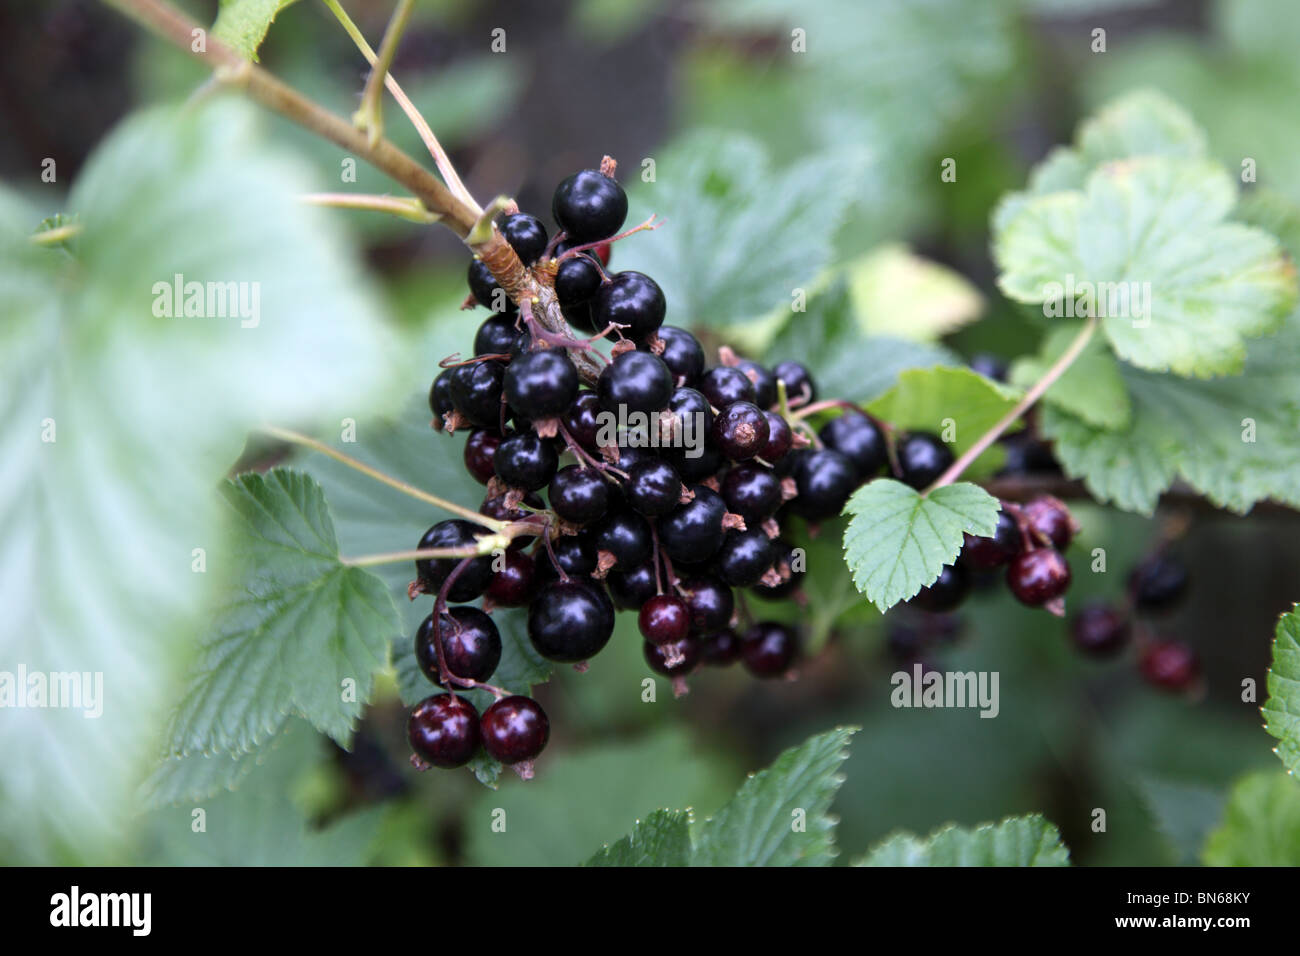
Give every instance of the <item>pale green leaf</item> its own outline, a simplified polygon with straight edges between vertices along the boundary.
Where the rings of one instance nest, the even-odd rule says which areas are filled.
[[[1245,777],[1234,786],[1220,825],[1209,835],[1202,853],[1202,862],[1208,866],[1300,866],[1300,780],[1291,775],[1275,772],[1258,772]]]
[[[1158,829],[1165,835],[1177,855],[1177,865],[1192,865],[1196,862],[1207,835],[1221,819],[1227,796],[1222,790],[1199,784],[1167,779],[1149,774],[1143,774],[1136,783],[1137,790],[1151,813]]]
[[[296,0],[220,0],[218,14],[212,28],[213,35],[247,59],[258,61],[257,52],[277,14]]]
[[[1279,620],[1273,644],[1272,661],[1267,680],[1268,697],[1262,709],[1266,722],[1266,731],[1280,741],[1275,751],[1292,774],[1300,770],[1300,611],[1294,609]]]
[[[630,834],[598,851],[585,865],[605,867],[653,867],[684,866],[689,864],[692,851],[689,822],[689,815],[686,811],[656,810],[643,821],[638,821]]]
[[[1094,336],[1068,369],[1044,394],[1043,400],[1068,412],[1090,425],[1104,429],[1120,429],[1128,424],[1131,414],[1131,402],[1118,363],[1103,343]],[[1026,389],[1042,378],[1054,361],[1062,355],[1080,332],[1083,323],[1067,323],[1053,329],[1046,337],[1038,355],[1019,359],[1011,369],[1010,382]]]
[[[854,865],[862,866],[907,867],[1060,867],[1069,865],[1069,852],[1062,843],[1057,828],[1036,813],[1022,817],[1009,817],[997,823],[968,828],[951,825],[922,838],[902,832],[886,839]]]
[[[889,244],[878,248],[847,267],[852,297],[865,328],[870,334],[930,343],[978,319],[984,305],[983,298],[975,287],[957,272],[919,256],[901,244]]]

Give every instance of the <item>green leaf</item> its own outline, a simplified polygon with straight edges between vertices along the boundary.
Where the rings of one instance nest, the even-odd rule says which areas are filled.
[[[255,748],[284,725],[287,713],[297,713],[346,747],[372,687],[374,673],[387,665],[389,645],[400,624],[384,584],[367,570],[343,565],[322,489],[308,475],[277,468],[266,474],[244,474],[223,486],[224,496],[233,510],[236,536],[230,555],[239,570],[235,591],[217,613],[193,676],[168,730],[169,748],[176,755],[213,751],[239,753]]]
[[[213,36],[230,46],[245,58],[254,61],[258,60],[257,52],[277,14],[295,0],[220,0],[219,12],[212,28]]]
[[[997,823],[968,828],[950,825],[922,839],[907,833],[900,833],[886,839],[855,864],[861,866],[913,867],[978,867],[982,866],[1013,867],[1041,866],[1060,867],[1069,866],[1069,852],[1061,842],[1057,829],[1040,815],[1033,814],[1023,817],[1009,817]]]
[[[1246,776],[1233,787],[1221,824],[1210,834],[1202,853],[1203,863],[1208,866],[1300,866],[1300,781],[1292,776],[1275,772],[1260,772]]]
[[[1043,400],[1073,415],[1092,426],[1109,430],[1125,428],[1131,417],[1131,402],[1119,365],[1101,341],[1094,336],[1068,369],[1044,394]],[[1069,323],[1055,328],[1047,335],[1037,356],[1022,358],[1011,369],[1010,382],[1026,389],[1043,377],[1054,361],[1062,355],[1080,332],[1083,323]]]
[[[931,342],[964,326],[978,318],[985,304],[978,290],[960,274],[946,267],[918,256],[902,244],[888,244],[878,248],[847,267],[852,296],[867,331],[872,334],[920,342]]]
[[[660,809],[653,812],[646,820],[637,822],[631,834],[597,852],[585,865],[590,866],[630,866],[651,867],[684,866],[689,864],[692,850],[689,823],[689,812]]]
[[[1178,865],[1194,865],[1208,833],[1221,818],[1226,802],[1226,795],[1222,790],[1198,784],[1172,780],[1149,774],[1143,774],[1136,783],[1138,792],[1151,813],[1159,830],[1166,836],[1176,853]]]
[[[891,479],[877,479],[858,489],[848,501],[845,511],[853,515],[844,534],[845,557],[857,586],[882,611],[910,598],[937,579],[944,566],[955,561],[963,543],[963,532],[985,537],[993,533],[1000,508],[998,500],[976,485],[961,482],[935,489],[926,498],[908,486]]]
[[[1244,366],[1247,339],[1274,331],[1295,302],[1295,271],[1273,238],[1256,229],[1224,221],[1236,199],[1235,187],[1226,172],[1208,160],[1150,156],[1104,164],[1089,176],[1081,191],[1058,192],[1032,199],[1000,223],[993,242],[1001,289],[1016,301],[1042,305],[1049,316],[1097,314],[1114,349],[1126,361],[1146,369],[1199,377],[1239,373]]]
[[[909,369],[945,365],[958,365],[961,361],[955,354],[939,346],[879,335],[867,335],[863,322],[857,319],[845,279],[841,276],[810,301],[807,313],[794,314],[776,335],[766,352],[773,362],[797,355],[811,369],[822,392],[849,401],[868,401],[877,397],[893,386],[901,373]]]
[[[1300,770],[1300,610],[1294,609],[1279,620],[1272,649],[1272,662],[1267,679],[1268,697],[1262,709],[1266,722],[1266,731],[1280,741],[1275,751],[1292,774]]]
[[[807,288],[831,257],[833,239],[866,158],[850,150],[814,155],[780,171],[773,171],[763,148],[746,137],[713,131],[693,134],[656,158],[656,182],[639,184],[632,192],[633,209],[628,222],[640,222],[654,213],[665,219],[663,227],[628,240],[620,249],[620,268],[632,268],[654,275],[665,291],[671,324],[715,326],[750,321],[791,305],[796,288]]]
[[[731,801],[697,828],[693,866],[819,866],[829,864],[835,856],[833,819],[826,814],[843,779],[838,770],[847,756],[846,747],[856,728],[843,727],[815,736],[782,754],[771,766],[749,778]]]

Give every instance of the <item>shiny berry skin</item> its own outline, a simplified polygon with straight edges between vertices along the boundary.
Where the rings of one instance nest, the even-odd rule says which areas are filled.
[[[686,637],[690,629],[690,615],[686,602],[676,595],[664,594],[657,594],[645,602],[639,611],[638,622],[639,630],[644,638],[654,644],[664,644],[676,642]]]
[[[643,656],[648,666],[655,672],[668,677],[681,677],[693,671],[701,661],[701,644],[695,637],[687,635],[679,640],[662,644],[657,644],[647,640],[643,644]],[[673,664],[668,663],[669,659],[674,660]]]
[[[757,398],[757,391],[753,382],[738,368],[726,366],[717,366],[706,371],[700,379],[698,389],[714,408],[721,410],[734,402],[742,401],[754,404]]]
[[[989,570],[1002,566],[1020,552],[1023,545],[1022,538],[1017,522],[1006,510],[999,512],[994,534],[988,537],[980,537],[966,534],[960,558],[963,564],[974,570]]]
[[[756,395],[755,404],[765,410],[769,409],[777,403],[777,394],[776,377],[770,370],[758,363],[747,359],[742,359],[737,362],[735,367],[742,371],[754,383]]]
[[[502,289],[488,267],[481,259],[476,258],[471,261],[468,270],[468,282],[472,295],[479,304],[495,312],[512,315],[517,312],[517,306]]]
[[[1017,599],[1028,606],[1037,607],[1062,596],[1070,586],[1071,574],[1067,560],[1053,548],[1039,548],[1019,555],[1008,564],[1006,576],[1008,586]]]
[[[586,169],[573,174],[561,182],[554,192],[551,214],[570,240],[580,243],[592,242],[615,235],[622,226],[626,218],[628,207],[627,197],[622,187],[613,179],[596,170]]]
[[[485,595],[497,605],[505,607],[521,607],[527,605],[533,596],[535,583],[535,563],[532,557],[518,550],[508,549],[499,560],[500,567],[494,571]]]
[[[459,548],[475,545],[478,537],[487,533],[486,529],[462,519],[449,519],[433,525],[419,540],[417,548],[421,550],[439,548]],[[491,576],[491,555],[473,558],[456,579],[448,593],[448,599],[454,602],[466,602],[476,599],[486,590]],[[458,558],[430,558],[415,561],[417,577],[427,592],[436,593],[462,559]]]
[[[595,528],[595,541],[597,549],[611,554],[615,559],[615,567],[622,569],[632,568],[647,561],[652,556],[653,542],[650,527],[645,518],[635,512],[624,510],[609,516]]]
[[[445,369],[436,376],[430,388],[428,400],[430,409],[437,423],[437,427],[441,428],[443,415],[454,410],[455,406],[450,389],[452,376],[455,369]]]
[[[603,649],[613,632],[615,617],[614,607],[603,587],[595,581],[572,578],[568,581],[556,581],[542,589],[529,608],[527,630],[533,646],[543,657],[555,661],[573,663],[587,660]]]
[[[683,386],[675,389],[667,406],[667,411],[677,420],[672,423],[673,446],[689,444],[698,447],[706,442],[711,432],[714,415],[707,399],[702,393],[693,388]],[[669,451],[680,455],[685,449],[681,447],[670,447]]]
[[[689,485],[706,480],[714,475],[725,466],[726,462],[720,451],[707,442],[702,449],[694,449],[687,455],[683,449],[669,449],[672,455],[670,460],[681,476],[684,483]]]
[[[597,384],[597,393],[604,410],[617,413],[621,408],[627,411],[654,412],[667,406],[673,394],[673,377],[666,364],[657,356],[648,352],[631,351],[621,354],[601,371]]]
[[[762,450],[768,439],[768,423],[763,411],[750,402],[737,401],[721,410],[713,422],[712,439],[724,456],[734,461],[743,461],[753,458]]]
[[[720,490],[729,511],[741,515],[748,524],[756,525],[773,516],[783,501],[780,481],[770,469],[755,463],[745,463],[734,466],[723,477]]]
[[[794,630],[783,624],[769,621],[756,623],[743,634],[740,643],[740,658],[747,670],[756,677],[765,678],[779,677],[787,673],[798,655],[798,635]]]
[[[550,483],[547,494],[552,509],[563,519],[578,524],[583,524],[603,517],[609,508],[611,485],[595,469],[574,464],[560,469]]]
[[[786,420],[780,415],[770,411],[764,413],[767,419],[769,428],[769,439],[758,456],[767,462],[773,464],[782,459],[791,449],[793,442],[793,434]]]
[[[554,289],[557,299],[562,307],[570,307],[589,302],[601,287],[603,279],[600,269],[590,256],[582,252],[561,260],[558,264],[554,282]],[[594,320],[589,317],[585,322],[590,323]]]
[[[918,490],[925,489],[944,473],[954,460],[952,450],[937,436],[924,432],[914,432],[901,437],[896,446],[896,453],[901,474],[900,480]]]
[[[502,439],[495,431],[488,429],[474,429],[467,438],[463,453],[463,459],[467,471],[480,483],[486,485],[495,473],[493,461],[497,449]]]
[[[670,514],[658,520],[657,528],[661,545],[672,560],[690,563],[707,561],[721,546],[724,532],[723,523],[726,513],[726,506],[720,495],[702,484],[691,487],[694,497],[691,501],[680,505]]]
[[[1146,612],[1166,611],[1176,605],[1186,593],[1188,582],[1188,573],[1184,564],[1173,556],[1155,555],[1144,559],[1130,574],[1128,585],[1137,609]]]
[[[506,368],[503,383],[503,392],[513,412],[534,419],[552,417],[564,414],[578,395],[579,381],[577,371],[564,350],[549,348],[527,352],[512,360]]]
[[[680,588],[688,608],[692,628],[699,632],[719,630],[728,626],[734,611],[734,595],[731,588],[718,578],[711,576],[701,576],[682,581]]]
[[[509,216],[502,222],[500,228],[503,235],[524,265],[531,265],[539,259],[545,251],[548,243],[547,230],[540,220],[527,214],[518,213]]]
[[[704,350],[695,336],[685,329],[669,325],[660,325],[657,335],[665,343],[661,357],[668,366],[677,386],[689,386],[696,382],[705,370],[706,360]],[[642,344],[637,348],[648,349],[648,345]]]
[[[1038,439],[1030,431],[1026,430],[1003,437],[1000,442],[1006,453],[1000,475],[1053,474],[1060,474],[1061,470],[1053,455],[1051,445]]]
[[[441,635],[444,657],[451,676],[481,682],[487,681],[495,671],[502,655],[502,644],[498,629],[490,616],[474,606],[450,606],[442,618]],[[436,649],[434,645],[434,619],[432,613],[420,624],[415,637],[415,655],[422,672],[433,683],[441,686]]]
[[[598,561],[594,536],[589,530],[575,535],[562,535],[552,540],[550,552],[544,550],[538,551],[535,563],[535,572],[538,588],[553,582],[559,578],[555,563],[571,578],[586,579],[596,570]],[[554,564],[550,556],[553,552],[555,559]]]
[[[797,589],[806,573],[805,563],[795,547],[788,542],[778,538],[773,543],[775,554],[774,567],[779,571],[789,570],[789,578],[781,583],[771,586],[760,584],[752,587],[751,591],[755,596],[768,601],[783,600]]]
[[[488,354],[505,355],[510,353],[521,334],[515,325],[516,317],[504,315],[493,315],[479,326],[474,339],[474,352],[475,356]]]
[[[858,484],[857,468],[847,456],[833,449],[821,449],[814,451],[802,451],[795,462],[791,475],[795,481],[798,494],[790,503],[791,511],[811,521],[823,520],[839,515],[848,499]]]
[[[732,628],[723,628],[718,630],[705,633],[699,639],[701,662],[706,665],[715,666],[728,666],[740,658],[740,639]]]
[[[626,571],[614,570],[607,575],[606,582],[614,602],[618,608],[626,610],[638,610],[659,591],[653,562],[647,562]]]
[[[1129,622],[1121,610],[1106,604],[1089,604],[1070,620],[1070,634],[1074,644],[1079,650],[1091,656],[1102,657],[1112,656],[1124,647],[1130,636]]]
[[[449,387],[451,397],[457,411],[475,426],[486,428],[499,428],[501,417],[501,404],[505,373],[505,364],[496,360],[482,360],[458,366],[453,371]]]
[[[954,610],[963,602],[970,590],[969,574],[962,564],[945,566],[936,580],[931,584],[923,588],[908,603],[913,606],[934,613],[941,613]]]
[[[1065,504],[1053,496],[1040,496],[1022,505],[1022,513],[1026,523],[1030,530],[1045,539],[1058,550],[1065,550],[1074,536],[1074,522]]]
[[[501,763],[509,765],[533,760],[544,750],[549,738],[549,718],[534,699],[514,694],[498,700],[485,710],[480,720],[482,743],[486,752]]]
[[[654,458],[648,458],[637,462],[627,469],[628,478],[625,487],[628,503],[634,510],[647,517],[657,517],[670,513],[678,506],[684,487],[676,470],[666,460]]]
[[[765,532],[756,527],[745,531],[728,531],[715,559],[718,573],[727,583],[737,587],[747,587],[758,583],[763,576],[772,566],[777,554]]]
[[[793,406],[808,404],[816,400],[816,387],[811,375],[805,366],[795,361],[782,361],[773,370],[774,376],[785,383],[788,402]]]
[[[598,447],[598,439],[601,423],[600,417],[601,411],[598,397],[593,391],[581,391],[565,413],[562,420],[565,428],[573,438],[586,450],[595,451]]]
[[[825,446],[840,452],[850,459],[857,470],[860,481],[875,477],[887,463],[888,455],[886,441],[881,431],[866,415],[853,411],[849,411],[823,426],[819,433],[819,437]]]
[[[1142,651],[1139,661],[1139,673],[1148,683],[1166,690],[1179,691],[1187,689],[1196,679],[1200,670],[1198,657],[1193,649],[1185,643],[1175,640],[1156,640],[1147,645]]]
[[[458,695],[443,693],[424,699],[412,712],[408,721],[408,740],[415,754],[424,761],[436,767],[447,769],[464,766],[477,752],[481,739],[479,716],[471,703]]]
[[[561,312],[565,320],[572,328],[590,335],[594,335],[598,331],[595,327],[590,308],[590,300],[561,307]]]
[[[502,440],[494,457],[494,466],[496,473],[507,485],[527,491],[535,491],[546,486],[555,476],[558,463],[558,456],[552,443],[532,433],[524,433],[511,436]]]
[[[625,327],[610,333],[610,338],[618,338],[618,333],[637,342],[645,342],[661,327],[666,314],[666,301],[660,286],[647,275],[634,271],[625,271],[616,274],[600,287],[592,301],[592,320],[598,331],[613,323]]]

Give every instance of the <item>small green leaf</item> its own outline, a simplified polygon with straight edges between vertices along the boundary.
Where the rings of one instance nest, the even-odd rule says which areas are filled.
[[[375,672],[387,665],[389,645],[400,623],[383,583],[367,571],[342,564],[323,492],[313,479],[301,473],[276,468],[264,475],[246,474],[226,483],[223,490],[236,530],[230,557],[236,562],[238,579],[233,593],[215,617],[190,685],[174,715],[167,737],[173,755],[215,751],[239,753],[255,748],[284,724],[287,712],[297,713],[345,746],[370,692]]]
[[[1095,336],[1065,372],[1044,394],[1043,400],[1068,412],[1090,425],[1107,430],[1124,428],[1129,422],[1131,414],[1130,398],[1117,361],[1100,340]],[[1046,338],[1037,356],[1022,358],[1011,369],[1010,380],[1013,384],[1027,388],[1043,377],[1054,361],[1061,356],[1080,332],[1083,323],[1068,323],[1053,329]]]
[[[902,832],[886,839],[855,864],[859,866],[912,867],[1029,867],[1061,867],[1069,865],[1069,853],[1055,827],[1037,813],[1022,817],[1009,817],[997,823],[968,828],[951,825],[922,838]]]
[[[983,310],[984,302],[978,290],[960,274],[935,262],[922,258],[901,244],[889,244],[878,248],[847,267],[852,297],[868,333],[920,342],[932,342],[974,321]]]
[[[1233,787],[1221,824],[1210,835],[1202,852],[1203,863],[1208,866],[1300,866],[1300,779],[1278,772],[1258,772],[1244,777]]]
[[[604,867],[660,867],[689,865],[692,851],[688,812],[661,809],[652,813],[643,821],[638,821],[631,834],[599,850],[585,865]]]
[[[246,59],[258,61],[257,52],[277,14],[295,0],[220,0],[219,12],[212,28],[213,36],[232,48]]]
[[[889,479],[877,479],[858,489],[846,504],[846,512],[853,515],[844,535],[845,558],[854,575],[856,586],[882,611],[910,598],[937,579],[944,566],[955,560],[963,543],[963,533],[987,537],[993,533],[1000,508],[999,501],[977,485],[961,482],[935,489],[926,498],[905,484]]]
[[[785,751],[771,766],[751,777],[725,806],[697,828],[693,866],[819,866],[829,864],[835,855],[834,838],[835,821],[826,814],[843,780],[838,771],[847,755],[846,747],[856,728],[843,727],[812,737],[800,746]]]
[[[1291,773],[1300,772],[1300,610],[1294,609],[1279,620],[1272,649],[1272,662],[1267,679],[1268,697],[1262,709],[1266,722],[1266,731],[1280,741],[1275,751]]]

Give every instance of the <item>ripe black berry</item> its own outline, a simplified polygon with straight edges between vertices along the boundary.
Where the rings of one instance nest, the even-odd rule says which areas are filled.
[[[866,415],[853,411],[849,411],[828,423],[819,431],[819,437],[825,446],[840,452],[850,459],[857,470],[859,482],[876,476],[886,464],[888,457],[886,441],[880,430]]]
[[[1142,676],[1147,682],[1164,689],[1177,691],[1186,689],[1194,682],[1199,673],[1199,662],[1195,651],[1184,642],[1173,640],[1158,640],[1150,643],[1144,648],[1139,661],[1139,669]]]
[[[704,350],[697,339],[687,330],[668,325],[661,325],[658,330],[658,336],[665,343],[661,356],[674,378],[674,383],[679,386],[694,384],[704,372],[706,361]],[[649,344],[641,344],[638,348],[649,349]]]
[[[435,427],[441,430],[443,416],[454,410],[455,405],[451,395],[451,380],[455,369],[445,369],[436,376],[430,388],[428,399],[430,409],[434,417]]]
[[[615,570],[609,573],[606,580],[612,598],[617,607],[626,610],[638,610],[652,597],[657,593],[658,587],[654,565],[651,561],[625,571]]]
[[[973,570],[989,570],[1001,566],[1019,553],[1022,547],[1022,539],[1017,521],[1005,510],[999,512],[994,534],[988,537],[980,537],[965,535],[961,561]]]
[[[798,648],[798,637],[796,632],[785,624],[768,621],[755,624],[745,632],[740,641],[740,656],[745,667],[755,676],[762,678],[770,678],[782,676],[787,672],[797,656]]]
[[[581,391],[576,397],[563,417],[564,427],[574,439],[586,450],[595,451],[599,445],[597,441],[601,423],[599,416],[601,411],[597,395],[590,391]]]
[[[1176,558],[1166,555],[1154,555],[1141,562],[1130,574],[1128,585],[1138,610],[1150,612],[1164,611],[1176,605],[1186,593],[1188,582],[1188,573],[1184,564]]]
[[[954,456],[949,447],[937,436],[924,432],[914,432],[900,437],[896,447],[896,452],[902,481],[919,491],[929,486],[954,462]]]
[[[638,624],[642,636],[648,641],[655,644],[664,644],[676,642],[686,637],[690,629],[690,615],[686,602],[676,595],[664,594],[657,594],[645,602],[639,611]]]
[[[479,526],[463,519],[449,519],[433,525],[420,539],[417,548],[421,550],[439,548],[460,548],[476,545],[476,538],[488,532]],[[491,576],[491,555],[473,558],[457,577],[448,593],[448,599],[454,602],[467,602],[479,597],[487,587]],[[462,559],[453,557],[416,560],[416,575],[426,591],[437,592]]]
[[[782,491],[780,481],[771,470],[755,463],[745,463],[734,466],[723,477],[721,484],[721,493],[729,511],[741,515],[749,525],[756,526],[775,514],[782,501]]]
[[[628,478],[625,486],[628,503],[634,510],[648,517],[657,517],[670,513],[678,506],[684,487],[676,470],[666,460],[654,458],[648,458],[637,462],[627,469]]]
[[[731,588],[719,579],[709,576],[701,576],[682,581],[680,588],[688,607],[692,628],[697,631],[713,631],[728,627],[734,610],[734,596]]]
[[[738,368],[726,366],[717,366],[705,372],[699,382],[698,389],[706,398],[712,406],[720,410],[738,400],[754,404],[757,398],[757,391],[753,382]]]
[[[494,572],[486,592],[488,598],[496,604],[505,607],[522,607],[529,603],[534,593],[535,571],[535,563],[532,557],[515,549],[508,549],[502,557],[496,561],[499,565]]]
[[[828,448],[801,452],[794,463],[791,475],[795,481],[798,494],[790,503],[791,510],[812,522],[838,516],[858,483],[857,469],[851,460],[840,452]]]
[[[672,560],[690,563],[698,563],[708,560],[722,544],[726,506],[720,495],[704,485],[697,485],[690,488],[695,497],[658,521],[658,532],[661,545]]]
[[[507,485],[529,491],[535,491],[547,485],[556,474],[558,459],[554,446],[534,433],[528,432],[510,436],[501,442],[494,457],[495,472]]]
[[[576,369],[563,349],[548,348],[529,352],[511,360],[504,374],[503,389],[507,401],[514,412],[535,419],[558,416],[568,409],[577,396],[579,383]]]
[[[775,553],[774,568],[784,576],[788,573],[788,577],[779,584],[771,585],[758,584],[751,588],[752,594],[762,599],[772,601],[783,600],[797,589],[806,573],[806,569],[802,553],[788,542],[778,538],[773,543]]]
[[[484,321],[477,330],[474,341],[474,355],[505,355],[510,353],[521,334],[515,323],[517,317],[506,315],[493,315]]]
[[[712,410],[706,397],[696,389],[683,386],[675,389],[668,403],[667,410],[671,415],[670,426],[665,432],[665,438],[669,439],[670,451],[681,455],[689,444],[696,448],[703,446],[710,435],[714,418]]]
[[[602,406],[605,410],[617,413],[621,408],[627,411],[654,412],[667,406],[673,394],[673,377],[666,364],[657,356],[649,352],[629,351],[620,355],[601,371],[597,384],[597,392]]]
[[[501,224],[501,232],[525,266],[531,265],[545,252],[548,242],[547,232],[542,222],[535,217],[525,214],[519,213],[507,217]]]
[[[543,751],[549,738],[549,721],[544,711],[532,698],[514,695],[499,699],[485,710],[481,719],[481,732],[483,747],[491,757],[507,765],[533,760]]]
[[[789,452],[793,442],[793,434],[786,420],[777,413],[768,411],[764,413],[769,425],[769,435],[768,440],[759,456],[769,464],[773,464],[782,459]]]
[[[1120,650],[1129,640],[1129,624],[1125,615],[1118,609],[1106,604],[1091,604],[1084,607],[1070,622],[1070,633],[1076,648],[1090,655],[1100,657],[1111,656]]]
[[[535,565],[538,587],[552,582],[559,578],[555,564],[572,578],[585,579],[597,568],[598,561],[594,536],[590,531],[584,531],[575,535],[562,535],[552,540],[549,552],[539,551]],[[554,564],[549,557],[554,554]]]
[[[1022,513],[1028,528],[1059,550],[1064,550],[1069,544],[1075,532],[1075,524],[1065,504],[1053,496],[1041,496],[1030,501],[1022,507]]]
[[[513,315],[517,310],[517,305],[509,297],[499,284],[486,265],[481,259],[476,258],[471,261],[468,271],[468,282],[472,295],[479,304],[495,312]]]
[[[552,206],[553,217],[570,239],[580,243],[586,243],[613,236],[621,228],[627,215],[628,203],[624,190],[616,181],[596,170],[586,169],[573,174],[560,183],[554,194]]]
[[[719,413],[713,423],[712,438],[723,455],[734,461],[744,461],[752,458],[760,452],[768,440],[768,423],[763,411],[751,403],[739,401],[730,404]]]
[[[574,578],[567,581],[558,581],[545,587],[530,606],[528,614],[528,635],[535,649],[545,658],[561,662],[576,663],[591,658],[604,647],[613,632],[615,617],[614,607],[604,589],[595,582]]]
[[[946,565],[936,580],[928,586],[923,588],[908,602],[913,606],[934,613],[941,613],[953,610],[960,605],[970,591],[969,575],[962,564]]]
[[[1024,604],[1035,607],[1041,606],[1063,595],[1068,588],[1071,578],[1070,568],[1064,557],[1053,548],[1040,548],[1021,554],[1011,561],[1007,570],[1007,583],[1014,596]]]
[[[638,342],[646,342],[662,325],[666,312],[666,302],[661,288],[648,276],[632,270],[616,274],[599,288],[592,302],[592,319],[596,329],[603,329],[611,323],[626,327],[618,330],[624,336]],[[617,332],[610,332],[610,338],[618,338]]]
[[[1003,437],[1000,442],[1006,452],[1003,467],[998,474],[1007,475],[1050,474],[1060,474],[1060,468],[1055,459],[1050,445],[1040,440],[1029,429]]]
[[[473,705],[464,698],[453,694],[443,693],[426,698],[412,711],[408,723],[408,740],[415,754],[424,761],[434,766],[447,769],[463,766],[475,755],[481,739],[479,717]]]
[[[477,608],[470,606],[449,607],[442,617],[441,638],[446,665],[452,676],[484,683],[491,677],[500,661],[502,650],[502,642],[497,628],[491,617]],[[430,681],[442,687],[434,638],[434,618],[431,613],[419,626],[415,639],[415,655],[421,670]]]
[[[498,433],[490,429],[476,429],[468,436],[463,452],[463,458],[467,471],[479,482],[486,485],[494,475],[494,456],[502,439]]]
[[[502,394],[505,374],[505,364],[496,360],[482,360],[458,366],[452,371],[449,389],[456,410],[474,425],[486,428],[496,428],[500,427]]]
[[[744,373],[754,383],[756,395],[755,404],[766,411],[777,403],[777,394],[776,377],[770,370],[758,363],[747,359],[742,359],[737,362],[735,367]]]
[[[740,639],[730,627],[708,632],[699,638],[701,662],[707,665],[718,666],[726,666],[736,661],[740,655]]]
[[[971,358],[969,366],[972,370],[986,377],[999,382],[1006,382],[1008,373],[1008,363],[1003,359],[990,353],[978,353]]]
[[[653,548],[653,543],[650,527],[645,518],[629,509],[608,516],[595,530],[595,541],[598,551],[607,553],[615,559],[615,568],[627,569],[642,564],[650,558]]]
[[[557,299],[562,307],[572,307],[588,302],[602,286],[602,274],[594,259],[585,253],[579,253],[559,261],[554,282],[554,289]],[[593,321],[589,316],[585,321],[589,323]]]
[[[562,518],[577,524],[593,521],[603,516],[608,509],[610,497],[610,484],[594,469],[575,464],[566,466],[557,472],[548,489],[548,498],[552,509]]]
[[[699,641],[694,637],[688,635],[676,641],[660,644],[647,641],[643,642],[643,655],[648,665],[654,672],[670,677],[682,677],[694,670],[699,665],[701,658],[701,649]]]
[[[785,383],[788,401],[793,406],[811,403],[816,397],[816,391],[815,384],[810,373],[806,367],[797,361],[782,361],[773,370],[775,377]]]
[[[716,557],[718,572],[727,583],[737,587],[747,587],[756,584],[772,566],[776,553],[766,533],[757,527],[743,531],[732,530],[727,533]]]

